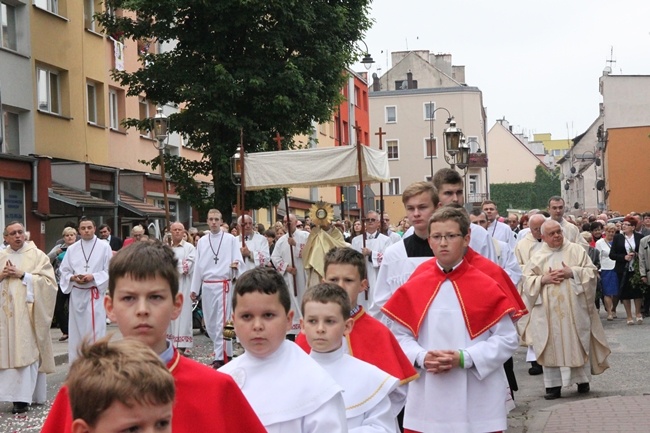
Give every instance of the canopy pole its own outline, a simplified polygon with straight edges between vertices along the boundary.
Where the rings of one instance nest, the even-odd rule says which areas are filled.
[[[364,203],[364,188],[362,166],[362,158],[361,141],[360,143],[361,128],[358,123],[355,122],[356,140],[357,159],[358,167],[359,182],[360,194],[360,206],[362,230],[362,248],[366,249],[366,241],[367,237],[365,225],[366,216],[365,212]],[[364,291],[365,300],[367,301],[369,296],[368,294],[368,290]]]
[[[241,219],[242,221],[240,225],[241,229],[240,237],[241,235],[242,248],[246,248],[245,239],[244,228],[246,223],[245,220],[246,213],[245,208],[245,160],[244,137],[243,128],[240,128],[240,150],[241,172],[240,188],[241,198]]]
[[[388,235],[388,225],[386,228],[385,234],[383,229],[384,217],[384,209],[383,186],[383,182],[380,182],[379,188],[380,196],[380,233]],[[383,136],[387,134],[382,131],[382,127],[379,127],[379,131],[374,134],[379,136],[379,151],[383,150]]]
[[[293,233],[292,233],[288,199],[287,188],[283,188],[284,201],[285,205],[286,212],[287,226],[287,232],[289,240],[292,238]],[[281,136],[279,132],[276,132],[275,140],[277,144],[277,150],[280,151],[282,150],[282,141],[284,137]],[[295,261],[293,253],[293,246],[289,241],[288,243],[290,250],[291,264],[295,272],[297,271],[295,265]],[[296,274],[294,273],[292,276],[294,292],[294,296],[298,297]]]

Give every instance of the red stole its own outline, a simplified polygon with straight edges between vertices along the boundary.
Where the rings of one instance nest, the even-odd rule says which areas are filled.
[[[468,333],[473,340],[494,325],[506,314],[513,314],[519,309],[516,304],[493,279],[471,265],[465,259],[452,271],[446,274],[441,270],[435,258],[421,265],[417,276],[413,276],[395,292],[382,309],[387,316],[406,327],[418,338],[420,328],[426,316],[429,307],[435,298],[443,282],[450,280],[460,304]]]
[[[352,318],[354,322],[352,332],[346,337],[349,355],[375,366],[400,380],[400,384],[405,384],[415,379],[419,376],[411,362],[407,358],[393,334],[386,326],[376,319],[368,315],[361,306],[359,310]],[[300,333],[296,338],[295,342],[307,353],[311,353],[311,349],[304,334]]]

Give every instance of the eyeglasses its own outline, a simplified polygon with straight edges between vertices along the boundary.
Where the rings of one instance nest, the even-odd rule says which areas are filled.
[[[629,222],[625,222],[620,225],[625,226],[630,226],[633,224],[627,223]]]
[[[378,220],[374,218],[369,218],[365,221],[372,223],[377,222]]]
[[[451,234],[441,235],[438,234],[430,235],[431,240],[435,243],[440,243],[443,239],[448,242],[452,242],[456,239],[463,237],[463,235],[459,233],[455,234]]]

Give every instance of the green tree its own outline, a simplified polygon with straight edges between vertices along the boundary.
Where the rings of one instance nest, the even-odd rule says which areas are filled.
[[[492,184],[490,186],[490,192],[491,198],[497,205],[498,209],[503,212],[507,209],[546,209],[548,200],[552,196],[557,195],[561,195],[561,183],[559,179],[559,166],[554,170],[550,170],[539,164],[535,170],[535,181],[531,182]]]
[[[229,159],[240,142],[240,130],[244,131],[247,152],[275,150],[273,139],[276,133],[288,137],[311,132],[313,122],[327,122],[341,99],[341,88],[345,80],[345,68],[354,61],[358,53],[355,42],[361,39],[371,23],[368,15],[369,0],[104,0],[108,11],[130,11],[136,14],[103,13],[96,16],[108,33],[136,41],[142,45],[169,42],[174,48],[163,53],[142,52],[138,71],[112,71],[114,78],[127,88],[129,96],[142,95],[157,103],[183,104],[180,112],[170,116],[170,129],[186,137],[190,147],[202,153],[204,159],[198,162],[166,155],[165,160],[169,176],[177,183],[180,195],[200,209],[216,207],[229,219],[231,206],[236,200],[236,189],[230,180]],[[257,208],[278,202],[281,192],[276,190],[246,195],[247,208]],[[213,176],[213,193],[193,180],[199,174]],[[140,128],[150,126],[146,121],[127,119],[125,125]],[[294,146],[287,137],[282,143],[284,149]],[[156,168],[157,158],[150,162]]]

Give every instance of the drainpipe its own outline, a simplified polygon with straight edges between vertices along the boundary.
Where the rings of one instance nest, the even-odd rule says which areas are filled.
[[[114,177],[115,175],[114,182],[114,201],[116,206],[114,210],[114,220],[113,233],[116,233],[116,237],[119,233],[119,226],[120,228],[119,219],[119,196],[120,198],[119,191],[119,183],[120,169],[116,167]]]

